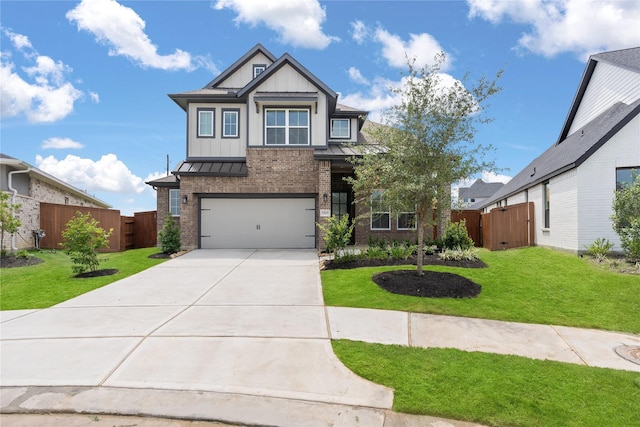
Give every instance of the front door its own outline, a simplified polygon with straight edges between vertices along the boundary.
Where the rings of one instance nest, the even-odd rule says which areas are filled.
[[[353,221],[354,215],[353,203],[352,199],[352,195],[350,191],[332,191],[331,206],[332,215],[335,215],[339,220],[347,213],[352,222]],[[351,236],[350,244],[355,244],[355,229]]]

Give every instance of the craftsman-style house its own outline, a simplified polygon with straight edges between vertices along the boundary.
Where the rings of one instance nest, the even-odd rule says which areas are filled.
[[[355,154],[358,144],[367,143],[362,130],[370,125],[366,120],[367,112],[339,104],[337,94],[287,53],[278,58],[259,44],[250,50],[202,89],[169,95],[187,114],[186,159],[178,164],[169,176],[147,183],[157,189],[158,229],[162,228],[168,213],[178,217],[183,248],[323,248],[321,230],[315,225],[330,216],[367,214],[370,207],[354,205],[352,188],[342,179],[354,171],[347,158]],[[394,217],[382,207],[370,213],[370,220],[356,226],[354,242],[366,243],[370,234],[385,238],[412,239],[416,232],[412,227],[409,213]]]

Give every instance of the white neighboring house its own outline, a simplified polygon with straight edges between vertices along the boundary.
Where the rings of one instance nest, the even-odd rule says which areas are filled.
[[[102,208],[110,208],[110,205],[94,197],[23,161],[4,154],[0,153],[0,191],[10,194],[10,203],[22,205],[16,213],[21,222],[21,227],[13,238],[5,233],[3,246],[6,250],[25,249],[34,247],[34,240],[33,231],[40,229],[40,202],[78,206]]]
[[[535,241],[537,245],[557,248],[577,253],[581,252],[598,238],[605,238],[614,243],[614,251],[621,251],[620,239],[613,229],[611,218],[613,197],[617,184],[630,181],[633,169],[640,171],[640,47],[596,54],[590,57],[569,112],[557,141],[490,198],[475,207],[487,212],[496,207],[532,201],[535,206]]]

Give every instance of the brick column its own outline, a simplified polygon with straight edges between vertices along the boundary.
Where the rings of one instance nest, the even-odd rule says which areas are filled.
[[[331,210],[331,160],[323,160],[319,162],[319,168],[318,175],[319,179],[318,186],[318,202],[317,221],[321,224],[325,224],[327,220],[327,217],[321,217],[320,214],[321,210]],[[316,244],[317,248],[321,250],[325,248],[324,239],[324,234],[320,228],[318,228]],[[324,195],[327,194],[327,202],[324,201]]]

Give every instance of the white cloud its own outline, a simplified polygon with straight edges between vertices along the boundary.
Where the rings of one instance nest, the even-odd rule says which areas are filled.
[[[549,58],[564,52],[574,52],[583,61],[591,54],[603,51],[632,47],[640,45],[640,32],[637,27],[640,20],[640,1],[625,1],[561,0],[552,2],[541,0],[511,1],[493,0],[467,0],[470,7],[469,18],[479,17],[495,24],[508,20],[529,26],[530,31],[522,35],[518,42],[518,47]]]
[[[271,0],[267,1],[245,0],[218,0],[213,7],[217,10],[229,9],[238,14],[234,21],[238,24],[244,23],[254,26],[263,24],[272,30],[278,33],[282,43],[298,47],[318,49],[324,49],[332,42],[340,39],[325,34],[322,29],[322,25],[326,19],[326,12],[317,0]]]
[[[113,0],[83,0],[77,6],[66,14],[66,18],[77,25],[78,30],[85,30],[95,35],[97,41],[109,46],[109,55],[126,57],[143,67],[148,67],[166,70],[193,70],[196,66],[191,55],[187,52],[177,49],[171,55],[158,55],[157,48],[145,33],[145,22],[133,9],[124,6]]]
[[[69,138],[50,137],[42,142],[41,149],[80,149],[84,147],[84,145]]]
[[[132,173],[126,165],[113,154],[105,154],[97,161],[68,154],[64,159],[59,160],[52,156],[44,157],[36,155],[36,164],[38,168],[74,186],[87,191],[101,191],[131,194],[141,194],[148,187],[141,178]]]
[[[91,91],[90,93],[89,91],[89,95],[92,101],[92,102],[96,103],[96,104],[100,102],[99,94]]]
[[[83,97],[83,93],[65,79],[65,75],[73,70],[70,67],[47,56],[40,55],[34,50],[27,36],[14,33],[8,30],[2,31],[10,40],[14,49],[21,51],[26,61],[33,63],[32,66],[22,67],[27,76],[21,76],[16,69],[10,53],[6,51],[0,56],[0,116],[4,118],[17,116],[24,114],[30,122],[53,122],[64,118],[73,111],[75,102]]]
[[[511,176],[496,173],[487,171],[483,171],[481,177],[481,179],[485,182],[492,183],[499,182],[505,184],[509,182],[512,178]]]
[[[365,84],[363,85],[369,84],[369,82],[362,74],[359,69],[358,69],[354,67],[350,67],[348,71],[349,78],[354,82],[360,84]]]
[[[383,111],[400,103],[401,99],[397,94],[393,93],[390,89],[398,86],[402,84],[401,82],[395,82],[381,77],[377,77],[371,82],[370,82],[365,93],[359,91],[354,93],[348,94],[343,97],[340,102],[343,104],[369,112],[368,119],[375,122],[383,122]]]
[[[392,34],[383,28],[378,28],[375,33],[375,40],[382,44],[382,55],[387,61],[389,65],[393,67],[406,69],[408,59],[415,59],[416,66],[420,67],[433,65],[435,56],[444,50],[439,43],[434,37],[427,33],[415,34],[410,34],[410,39],[407,41],[402,40],[400,36]],[[446,60],[441,66],[441,70],[445,71],[449,68],[451,60],[450,56],[446,54]]]
[[[359,20],[351,22],[352,32],[352,39],[358,43],[356,44],[363,44],[366,39],[369,35],[369,30],[365,24]]]

